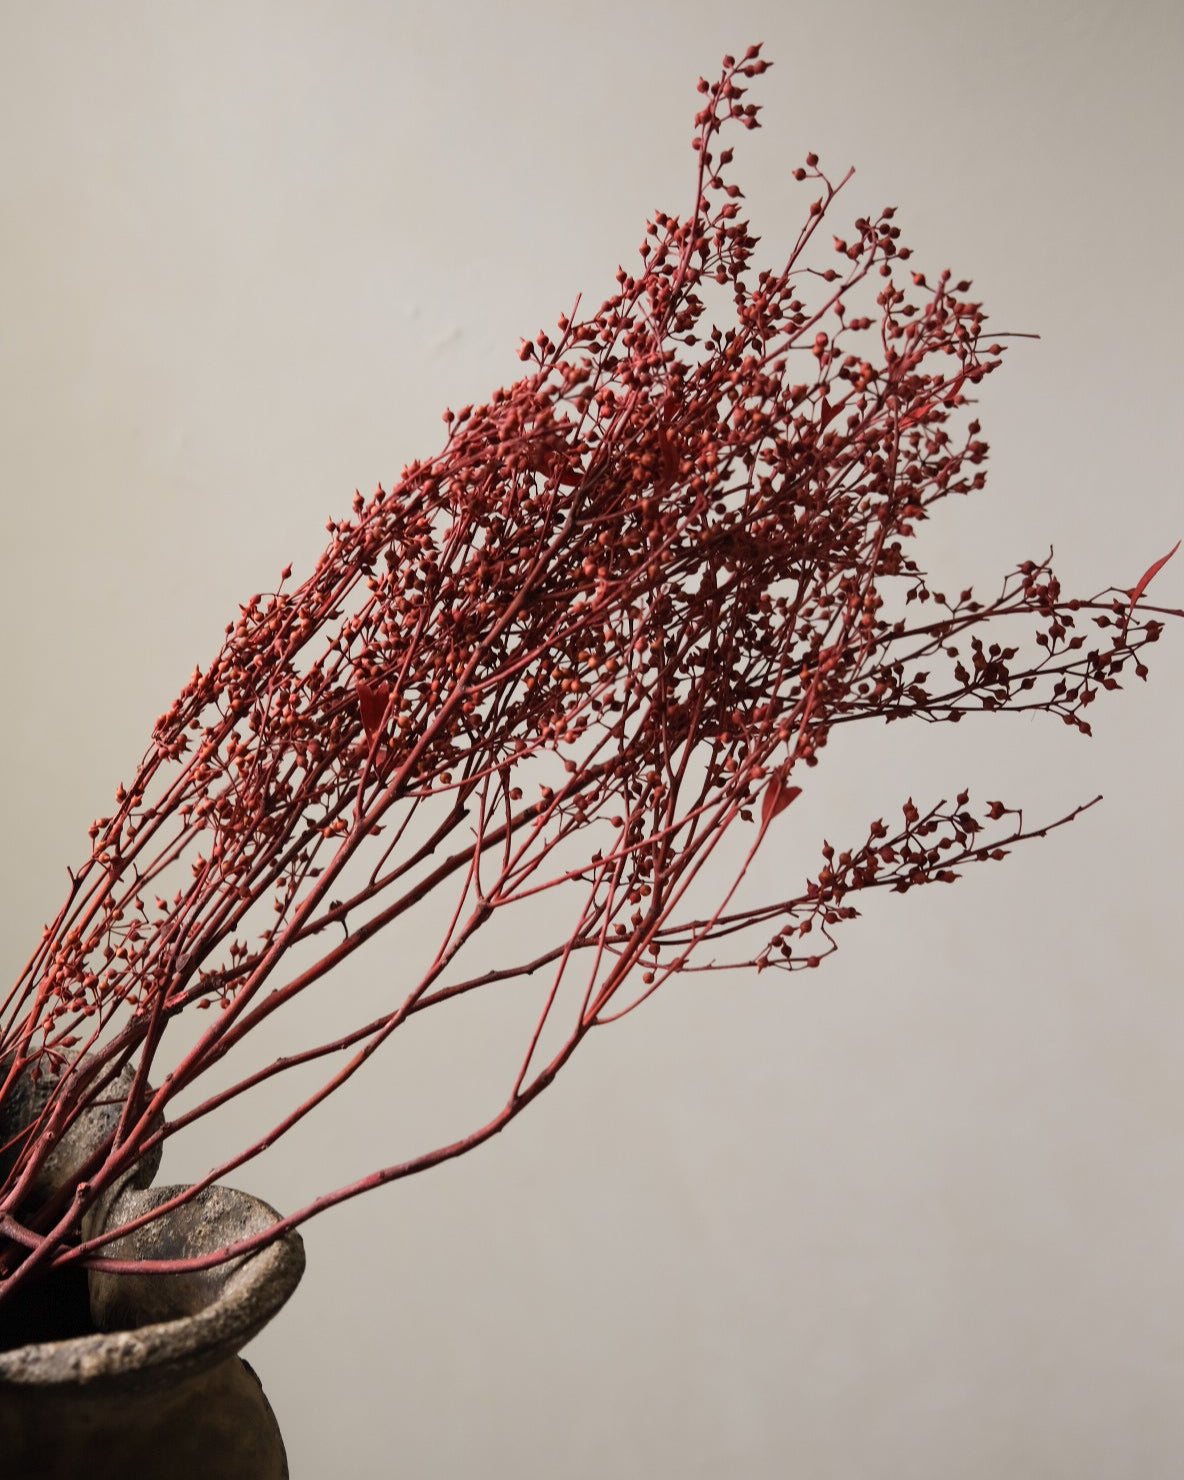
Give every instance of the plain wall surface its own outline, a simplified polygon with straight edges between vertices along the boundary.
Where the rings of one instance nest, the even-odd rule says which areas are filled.
[[[241,600],[316,560],[327,518],[442,443],[441,413],[516,377],[518,339],[609,293],[654,211],[692,205],[695,79],[758,39],[775,67],[753,86],[764,128],[738,140],[736,174],[765,245],[791,244],[810,196],[789,177],[808,149],[857,176],[834,209],[834,230],[891,202],[920,268],[971,277],[997,328],[1030,332],[983,389],[981,416],[992,451],[987,493],[941,512],[929,546],[935,578],[990,590],[1015,562],[1054,547],[1067,589],[1128,586],[1184,533],[1180,470],[1183,11],[1176,3],[655,3],[0,4],[0,464],[4,654],[4,961],[14,977],[64,896],[65,872],[195,662],[207,663]],[[855,840],[872,816],[969,786],[1050,819],[1103,792],[1088,816],[949,888],[872,901],[818,973],[686,979],[586,1046],[537,1106],[476,1154],[337,1210],[305,1228],[310,1270],[293,1302],[249,1350],[282,1424],[295,1477],[807,1477],[811,1480],[1172,1480],[1184,1472],[1184,1196],[1179,1171],[1184,1099],[1180,908],[1182,631],[1150,651],[1151,678],[1094,706],[1092,742],[1044,716],[872,732],[832,744],[778,841],[777,867],[804,879],[824,838]],[[485,1010],[440,1020],[238,1181],[283,1209],[496,1107],[506,1026]],[[363,970],[316,999],[328,1032],[348,995],[398,981],[397,951],[376,945]],[[195,1139],[170,1149],[167,1181],[197,1176],[228,1147]],[[1155,600],[1184,606],[1184,555],[1156,579]]]

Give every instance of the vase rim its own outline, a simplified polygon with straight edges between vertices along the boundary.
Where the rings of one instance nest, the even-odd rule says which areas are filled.
[[[106,1282],[135,1281],[142,1292],[152,1288],[153,1300],[166,1299],[198,1306],[172,1319],[152,1319],[55,1341],[32,1343],[0,1352],[0,1391],[8,1385],[58,1394],[66,1389],[143,1389],[184,1379],[232,1356],[268,1323],[297,1287],[305,1266],[303,1240],[292,1231],[255,1252],[195,1274],[103,1276]],[[163,1216],[162,1222],[196,1208],[201,1238],[212,1250],[234,1240],[226,1235],[227,1226],[240,1236],[272,1226],[281,1216],[262,1200],[230,1188],[214,1185],[196,1194],[191,1202]],[[118,1227],[185,1190],[181,1187],[126,1188],[111,1208],[108,1221]],[[146,1258],[147,1239],[141,1238],[132,1258]],[[148,1224],[137,1233],[151,1236],[154,1224]],[[96,1273],[91,1271],[93,1309]]]

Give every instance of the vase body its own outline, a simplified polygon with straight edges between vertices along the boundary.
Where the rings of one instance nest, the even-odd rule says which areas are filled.
[[[145,1391],[104,1389],[83,1383],[60,1385],[52,1389],[29,1386],[16,1393],[11,1386],[0,1391],[0,1472],[6,1480],[200,1480],[285,1480],[289,1472],[279,1428],[255,1373],[236,1355],[195,1376],[167,1379]]]
[[[243,1480],[280,1480],[289,1473],[279,1429],[256,1376],[237,1353],[273,1317],[295,1288],[305,1267],[300,1236],[290,1233],[267,1247],[207,1269],[178,1274],[114,1274],[68,1266],[33,1286],[26,1300],[0,1322],[0,1480]],[[208,1254],[273,1226],[280,1217],[268,1204],[232,1189],[214,1185],[105,1246],[104,1254],[123,1260],[179,1260]],[[152,1165],[112,1188],[85,1216],[84,1237],[111,1232],[166,1204],[185,1188],[143,1186],[156,1169]]]

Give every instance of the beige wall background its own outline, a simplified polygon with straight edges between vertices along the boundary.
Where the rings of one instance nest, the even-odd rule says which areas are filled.
[[[1179,465],[1184,14],[1171,0],[909,3],[659,0],[618,3],[20,3],[0,2],[0,417],[4,962],[14,976],[65,892],[65,870],[196,661],[207,662],[240,601],[320,552],[324,519],[442,442],[441,414],[516,375],[515,346],[584,294],[597,301],[636,249],[648,213],[690,205],[695,78],[756,39],[776,65],[760,85],[764,130],[740,143],[739,174],[764,241],[790,243],[806,199],[788,175],[808,149],[858,171],[836,223],[893,202],[920,266],[972,277],[999,328],[1034,331],[983,392],[992,484],[977,506],[949,507],[933,536],[934,567],[989,589],[1010,565],[1055,543],[1062,579],[1083,594],[1133,581],[1184,532]],[[832,745],[767,864],[804,877],[824,836],[843,840],[911,794],[936,799],[966,784],[1050,818],[1103,791],[1088,817],[950,889],[873,902],[824,970],[788,980],[691,978],[592,1043],[512,1130],[472,1156],[336,1211],[306,1230],[310,1269],[296,1299],[249,1350],[281,1418],[296,1476],[803,1477],[819,1480],[1177,1477],[1184,1469],[1184,1208],[1179,1153],[1184,1104],[1180,907],[1182,633],[1153,651],[1151,681],[1097,706],[1092,743],[1047,720],[860,734]],[[426,1030],[239,1181],[282,1207],[448,1133],[496,1104],[512,1029],[486,1007]],[[359,995],[398,984],[398,944],[389,943],[317,1001],[327,1026]],[[172,1149],[169,1179],[199,1175],[234,1131]],[[1159,600],[1184,606],[1184,556],[1156,582]]]

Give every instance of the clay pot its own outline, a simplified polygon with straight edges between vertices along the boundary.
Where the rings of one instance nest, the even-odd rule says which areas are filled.
[[[273,1317],[296,1287],[304,1268],[303,1244],[291,1233],[274,1245],[211,1269],[188,1274],[127,1276],[69,1270],[35,1284],[23,1308],[0,1316],[9,1344],[0,1353],[0,1474],[7,1480],[181,1480],[276,1480],[289,1474],[279,1429],[254,1372],[236,1354]],[[187,1203],[106,1246],[110,1256],[125,1259],[180,1259],[212,1251],[273,1225],[279,1215],[265,1203],[240,1192],[214,1185]],[[146,1187],[143,1166],[91,1209],[82,1232],[88,1237],[123,1226],[183,1189]]]

